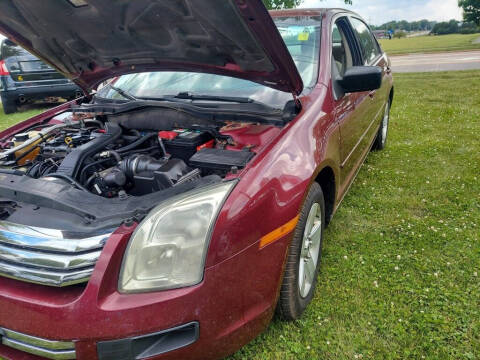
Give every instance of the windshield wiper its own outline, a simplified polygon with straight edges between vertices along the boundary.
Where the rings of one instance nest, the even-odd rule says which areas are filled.
[[[125,98],[133,101],[137,101],[139,99],[127,91],[117,87],[109,83],[110,84],[106,85],[121,95]]]
[[[197,95],[187,92],[181,92],[177,94],[177,95],[173,97],[177,99],[194,100],[217,101],[225,102],[244,103],[252,103],[256,102],[252,99],[247,97],[232,97],[226,96],[204,95]]]
[[[247,97],[215,96],[217,95],[198,95],[187,92],[181,92],[176,95],[165,95],[158,97],[143,96],[137,97],[124,90],[109,84],[106,86],[108,86],[126,98],[143,105],[141,106],[147,106],[152,105],[145,102],[170,103],[171,106],[178,106],[176,104],[195,106],[203,108],[216,108],[221,107],[226,111],[227,111],[238,104],[242,107],[243,104],[248,104],[243,110],[247,110],[251,112],[266,113],[278,113],[283,110],[275,108],[263,103]],[[210,101],[213,103],[192,103],[195,101]],[[232,103],[223,105],[215,104],[216,102]],[[101,99],[104,100],[113,100],[111,99]]]
[[[165,95],[161,97],[140,97],[136,100],[142,100],[161,101],[175,103],[186,103],[185,99],[192,101],[192,105],[204,107],[218,107],[219,105],[208,103],[201,104],[197,103],[194,104],[193,101],[210,101],[213,103],[217,102],[221,102],[239,104],[249,104],[249,108],[253,110],[266,111],[270,112],[275,111],[282,111],[268,105],[250,98],[246,97],[219,96],[215,95],[199,95],[187,92],[181,92],[176,95]]]

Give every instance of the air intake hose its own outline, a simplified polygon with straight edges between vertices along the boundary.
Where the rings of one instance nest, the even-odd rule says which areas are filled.
[[[122,135],[122,130],[119,125],[110,123],[105,123],[105,134],[75,149],[66,156],[57,170],[56,173],[65,175],[70,177],[73,179],[77,179],[84,162],[87,158],[96,154],[103,150],[105,147],[114,142]]]
[[[121,161],[118,166],[120,170],[122,170],[129,179],[131,179],[136,175],[143,172],[154,172],[159,170],[167,162],[163,160],[157,160],[150,156],[144,155],[133,155]]]

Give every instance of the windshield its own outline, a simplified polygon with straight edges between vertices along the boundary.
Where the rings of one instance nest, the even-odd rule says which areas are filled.
[[[158,72],[131,74],[122,76],[114,80],[114,87],[123,91],[137,98],[159,98],[170,95],[174,95],[184,92],[203,95],[224,96],[247,97],[279,109],[283,108],[292,98],[291,94],[276,90],[254,82],[220,75],[190,72],[180,72]],[[302,78],[305,89],[314,86],[318,76],[318,65],[320,49],[320,18],[314,17],[283,17],[274,19],[278,29],[293,59]],[[97,96],[101,98],[125,100],[125,97],[113,88],[106,86],[98,91]]]

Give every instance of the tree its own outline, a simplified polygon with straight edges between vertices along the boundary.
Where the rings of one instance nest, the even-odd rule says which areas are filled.
[[[263,0],[263,2],[267,8],[268,9],[274,9],[272,10],[291,8],[298,7],[296,6],[300,5],[303,0]],[[346,5],[347,4],[351,4],[353,0],[345,0]]]
[[[398,30],[407,31],[426,31],[430,30],[435,26],[435,22],[424,19],[419,21],[408,22],[403,20],[401,21],[391,21],[378,26],[371,26],[372,29],[377,30],[389,30],[394,31]]]
[[[432,30],[432,33],[438,35],[443,35],[447,34],[460,33],[459,22],[453,19],[448,22],[441,22],[436,24]]]
[[[463,14],[465,22],[472,22],[476,24],[478,26],[480,26],[480,0],[459,0],[459,6],[463,8],[463,9],[464,14]]]
[[[264,3],[268,10],[269,9],[274,9],[292,8],[297,6],[300,5],[300,4],[302,0],[263,0]]]

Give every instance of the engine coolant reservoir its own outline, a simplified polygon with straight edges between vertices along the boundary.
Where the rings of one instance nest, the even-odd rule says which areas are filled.
[[[38,155],[41,149],[37,147],[36,149],[32,150],[35,147],[41,142],[41,136],[39,139],[26,147],[15,152],[15,156],[17,159],[22,158],[17,161],[18,165],[25,165],[29,161],[33,161]],[[14,147],[20,146],[29,140],[35,138],[41,133],[37,131],[29,131],[31,132],[18,134],[13,137]]]

